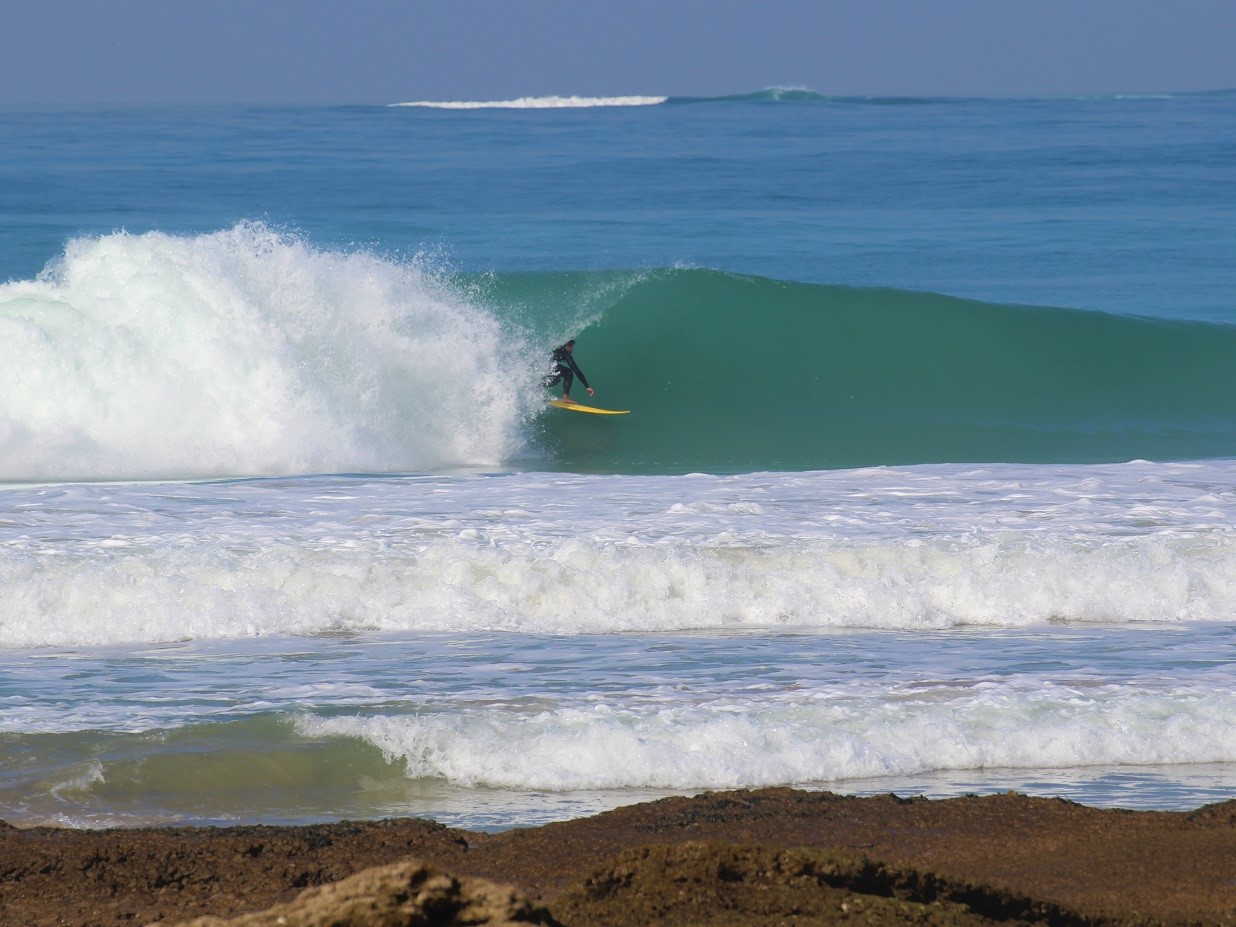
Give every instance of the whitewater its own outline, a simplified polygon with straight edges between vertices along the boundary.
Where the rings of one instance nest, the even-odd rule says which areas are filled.
[[[1065,100],[865,100],[778,88],[727,97],[561,97],[397,106],[0,112],[0,347],[0,818],[14,824],[280,823],[416,814],[471,827],[500,828],[570,817],[656,796],[764,784],[937,796],[1011,789],[1121,807],[1187,808],[1234,795],[1236,759],[1236,308],[1230,299],[1236,218],[1229,165],[1232,94],[1156,94]],[[549,349],[572,336],[599,405],[633,410],[615,423],[548,409],[541,384]]]
[[[204,483],[85,485],[9,489],[4,493],[6,542],[0,568],[6,603],[0,645],[19,648],[157,643],[266,635],[379,632],[498,632],[578,634],[763,629],[840,629],[937,630],[967,626],[1015,627],[1045,624],[1226,621],[1236,607],[1236,495],[1231,488],[1234,464],[1134,464],[1105,467],[958,467],[675,477],[508,473],[394,477],[332,477]]]
[[[544,109],[636,106],[658,105],[667,101],[667,97],[653,96],[625,96],[613,97],[552,96],[548,97],[524,97],[508,100],[474,101],[413,101],[391,104],[396,107],[414,107],[455,110],[481,109]]]
[[[259,224],[243,224],[222,232],[194,237],[120,233],[70,242],[64,254],[35,279],[0,284],[0,322],[9,382],[0,412],[0,480],[126,479],[417,469],[502,462],[518,435],[520,386],[527,393],[534,377],[519,365],[521,346],[499,322],[423,268],[358,252],[324,252]]]
[[[417,814],[488,828],[549,820],[662,794],[713,788],[785,784],[946,794],[1011,787],[1109,805],[1171,808],[1223,797],[1236,753],[1236,686],[1231,620],[1236,601],[1235,463],[885,468],[872,470],[675,476],[505,472],[12,487],[3,492],[3,746],[40,760],[5,765],[0,801],[17,820],[91,826]]]

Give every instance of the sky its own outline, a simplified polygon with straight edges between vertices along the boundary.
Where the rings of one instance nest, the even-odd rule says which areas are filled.
[[[1011,96],[1230,89],[1236,87],[1236,3],[1231,0],[863,0],[708,0],[347,0],[0,0],[0,105],[203,103],[379,104],[412,100],[484,100],[536,95],[724,95],[775,86],[799,86],[841,95]]]

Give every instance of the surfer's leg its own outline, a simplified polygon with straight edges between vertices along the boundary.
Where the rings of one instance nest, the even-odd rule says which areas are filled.
[[[565,369],[560,371],[563,384],[563,401],[571,401],[569,394],[574,378],[573,372],[569,369]]]

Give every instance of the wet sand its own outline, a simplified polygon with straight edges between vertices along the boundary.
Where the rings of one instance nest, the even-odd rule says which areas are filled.
[[[940,800],[837,796],[826,792],[768,789],[665,799],[582,819],[490,835],[409,819],[294,827],[162,828],[93,831],[0,826],[0,922],[6,925],[121,925],[177,922],[206,914],[229,917],[289,901],[305,888],[339,880],[371,867],[416,856],[453,873],[509,883],[544,905],[562,925],[693,924],[1236,924],[1236,799],[1189,812],[1099,810],[1068,802],[1010,794]]]

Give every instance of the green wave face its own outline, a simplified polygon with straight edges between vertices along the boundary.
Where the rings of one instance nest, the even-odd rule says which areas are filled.
[[[515,289],[523,302],[538,291],[559,301],[552,334],[573,333],[578,339],[575,357],[597,391],[595,405],[633,410],[621,419],[551,411],[541,417],[535,444],[559,466],[584,470],[662,472],[832,468],[935,462],[1094,462],[1136,459],[1185,459],[1236,454],[1236,328],[1204,323],[1150,320],[1084,311],[1013,307],[926,294],[797,284],[704,270],[671,270],[619,282],[615,274],[525,276]],[[571,330],[562,317],[565,303],[588,293],[593,322]]]

